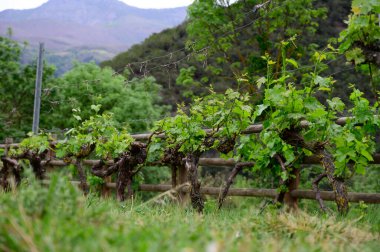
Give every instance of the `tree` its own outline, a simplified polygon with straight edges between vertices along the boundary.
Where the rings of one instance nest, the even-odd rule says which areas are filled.
[[[24,136],[32,127],[35,81],[36,67],[36,64],[21,65],[20,60],[22,49],[20,44],[8,37],[0,37],[0,91],[2,96],[0,100],[0,139],[9,136]],[[54,69],[52,66],[45,66],[44,68],[43,83],[45,83],[53,77]]]
[[[189,24],[187,28],[190,40],[187,46],[195,51],[202,51],[198,59],[205,62],[210,55],[215,55],[217,64],[208,65],[208,70],[222,77],[235,76],[235,81],[243,76],[247,77],[248,88],[255,90],[253,83],[257,80],[259,75],[266,73],[266,63],[261,57],[269,53],[276,63],[273,67],[276,74],[281,71],[282,63],[281,42],[297,35],[301,39],[300,44],[303,45],[302,41],[303,37],[314,35],[318,26],[317,20],[326,16],[326,8],[314,8],[314,0],[283,0],[259,1],[255,0],[241,1],[232,4],[227,0],[210,0],[202,1],[196,0],[189,8]],[[305,45],[292,48],[286,56],[298,59],[306,54],[314,45]]]
[[[51,94],[44,99],[45,106],[42,115],[42,128],[57,128],[62,129],[72,127],[76,124],[76,120],[70,116],[74,108],[80,108],[82,119],[88,119],[91,114],[91,105],[97,104],[101,106],[100,113],[109,112],[114,113],[116,122],[121,126],[130,125],[132,132],[148,130],[152,123],[162,115],[167,107],[157,105],[160,99],[158,95],[161,88],[152,77],[139,79],[128,79],[128,71],[124,75],[116,74],[109,68],[101,68],[94,63],[88,63],[84,64],[76,63],[75,67],[63,76],[50,83]]]

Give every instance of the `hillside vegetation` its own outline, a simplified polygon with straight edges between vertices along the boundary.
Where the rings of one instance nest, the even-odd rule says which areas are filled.
[[[147,74],[155,77],[158,83],[163,86],[162,94],[165,102],[169,103],[174,108],[176,104],[185,101],[189,101],[189,90],[194,94],[198,95],[206,93],[211,84],[216,92],[222,92],[230,87],[237,88],[237,80],[241,77],[229,67],[229,63],[221,60],[222,52],[212,53],[212,49],[202,50],[205,48],[217,46],[217,42],[210,40],[203,41],[198,35],[189,36],[191,17],[189,21],[171,29],[167,29],[160,33],[151,36],[143,42],[116,56],[111,60],[103,62],[99,65],[112,67],[116,72],[122,72],[126,69],[130,71],[133,76],[140,77]],[[333,42],[332,38],[338,38],[340,33],[346,26],[345,21],[351,9],[350,1],[341,0],[337,1],[315,0],[310,8],[322,8],[320,13],[310,12],[311,18],[307,25],[312,24],[310,30],[305,23],[295,31],[293,27],[298,23],[298,19],[289,19],[287,26],[292,28],[288,30],[299,35],[296,42],[299,48],[297,57],[306,65],[311,63],[302,57],[317,49],[324,48],[329,42]],[[244,62],[249,73],[253,72],[260,73],[260,68],[266,65],[260,59],[260,51],[265,50],[260,44],[261,34],[257,32],[258,28],[254,20],[260,17],[251,11],[256,1],[247,1],[244,6],[232,5],[228,9],[231,13],[231,20],[239,20],[233,29],[243,27],[242,31],[236,34],[235,40],[239,41],[226,51],[230,58],[237,64]],[[356,74],[345,65],[345,58],[340,58],[329,65],[325,75],[333,74],[337,82],[334,89],[334,94],[347,101],[347,83],[357,83],[367,96],[371,98],[369,86],[363,84],[368,82],[368,78]],[[215,36],[223,37],[231,31],[222,27],[218,30],[212,27],[215,31]],[[189,79],[189,84],[178,83],[177,79],[181,72],[185,79]],[[281,33],[284,27],[273,27],[272,33]],[[200,33],[207,33],[206,25],[200,27]],[[278,40],[285,39],[290,36],[290,33],[283,37],[271,38]],[[197,47],[187,47],[190,41]],[[238,13],[246,13],[241,18]],[[197,19],[196,13],[193,19]],[[272,19],[270,23],[276,23]]]

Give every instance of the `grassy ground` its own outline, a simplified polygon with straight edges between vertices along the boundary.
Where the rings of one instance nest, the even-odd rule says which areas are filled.
[[[347,218],[321,214],[311,206],[307,205],[308,212],[300,212],[296,214],[288,214],[272,207],[259,208],[263,200],[235,198],[229,201],[225,209],[218,211],[214,200],[210,199],[206,202],[205,215],[198,215],[189,208],[177,206],[164,197],[159,200],[142,203],[138,200],[124,204],[91,196],[86,199],[64,179],[55,177],[50,187],[42,187],[30,178],[21,188],[7,193],[0,193],[0,251],[205,251],[209,252],[226,251],[378,251],[380,244],[380,208],[376,206],[355,205]]]

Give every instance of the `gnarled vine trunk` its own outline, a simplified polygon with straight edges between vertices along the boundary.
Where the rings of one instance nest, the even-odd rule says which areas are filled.
[[[185,159],[185,155],[181,152],[178,151],[180,147],[181,146],[177,146],[177,147],[166,149],[163,157],[161,161],[162,163],[167,165],[171,167],[172,173],[172,187],[174,188],[187,182],[188,178],[184,160]],[[187,202],[188,197],[188,193],[184,191],[180,191],[179,193],[178,191],[178,198],[179,202],[183,204]]]
[[[45,178],[45,174],[46,170],[45,169],[41,163],[41,161],[42,161],[40,157],[37,157],[33,159],[29,159],[34,173],[37,179],[42,180]]]
[[[21,183],[21,179],[22,167],[18,164],[17,160],[12,159],[4,156],[3,157],[2,155],[1,160],[3,163],[3,167],[0,171],[0,183],[1,187],[5,190],[9,190],[10,184],[9,186],[8,177],[11,175],[13,175],[17,186]]]
[[[79,187],[83,192],[86,196],[89,192],[89,187],[87,183],[87,178],[86,173],[84,169],[82,164],[82,160],[78,158],[76,161],[76,167],[78,172],[80,183]]]
[[[133,187],[132,189],[133,178],[139,171],[141,169],[135,167],[137,167],[145,162],[147,155],[147,146],[145,143],[133,142],[130,150],[124,153],[114,160],[115,164],[108,166],[102,161],[98,164],[91,168],[91,172],[96,176],[103,178],[107,177],[116,172],[117,172],[116,187],[116,198],[121,201],[132,198],[133,194]],[[125,195],[125,189],[127,189],[127,195]]]
[[[228,192],[230,187],[233,183],[236,176],[241,172],[243,168],[247,167],[254,166],[254,163],[252,162],[243,162],[235,165],[234,169],[231,172],[228,178],[227,179],[225,186],[222,192],[219,196],[218,201],[218,207],[220,210],[222,206],[225,199],[228,194]]]
[[[193,154],[188,154],[185,159],[185,166],[188,172],[188,180],[189,180],[191,184],[190,193],[190,197],[193,208],[197,210],[200,213],[204,212],[203,211],[204,205],[204,201],[201,192],[201,184],[198,179],[198,167],[199,157],[200,155],[192,153]]]
[[[75,155],[76,156],[76,160],[75,164],[78,172],[80,183],[79,187],[84,193],[86,196],[89,192],[89,187],[87,183],[87,177],[85,169],[83,167],[82,160],[90,155],[94,150],[96,146],[95,144],[87,144],[82,146],[81,147],[80,152]]]
[[[8,179],[9,173],[8,163],[5,161],[5,157],[2,157],[1,159],[3,163],[3,166],[1,170],[0,171],[0,181],[1,187],[5,190],[7,190],[9,187]]]
[[[332,187],[335,194],[335,201],[337,205],[338,210],[340,214],[347,214],[349,209],[347,188],[344,182],[344,179],[336,176],[335,173],[336,169],[332,155],[325,149],[324,144],[318,143],[312,145],[305,143],[303,137],[299,134],[299,130],[295,129],[291,129],[284,131],[281,137],[284,141],[293,146],[307,149],[320,158],[320,162],[324,169],[329,182]],[[319,202],[322,200],[318,199],[318,193],[316,198]]]
[[[128,161],[126,158],[122,158],[121,162],[119,163],[119,167],[117,179],[116,184],[116,195],[118,200],[120,201],[124,201],[128,198],[131,198],[133,194],[132,189],[132,185],[133,171],[131,171],[131,167],[129,166]],[[127,196],[125,195],[125,191],[126,187],[128,191]]]
[[[333,190],[335,194],[335,201],[337,205],[339,213],[343,214],[347,214],[349,210],[348,197],[347,187],[346,186],[343,179],[335,176],[335,167],[332,155],[326,150],[323,148],[319,148],[315,150],[315,154],[320,158],[320,161],[325,170],[325,172],[329,182],[333,188]]]
[[[44,152],[39,154],[31,151],[27,151],[24,153],[16,157],[18,159],[25,159],[29,160],[31,166],[36,178],[39,180],[43,180],[45,177],[46,170],[44,166],[42,165],[42,161],[45,157],[47,153],[47,151]]]

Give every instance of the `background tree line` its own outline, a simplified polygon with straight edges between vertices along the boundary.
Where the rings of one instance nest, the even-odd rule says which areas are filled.
[[[154,121],[160,118],[168,110],[168,106],[158,104],[161,99],[159,95],[161,88],[153,77],[139,78],[133,78],[126,70],[121,74],[115,74],[113,70],[107,67],[101,68],[94,63],[76,63],[72,70],[58,78],[54,77],[55,66],[45,64],[44,68],[40,128],[59,133],[63,130],[74,126],[76,120],[72,119],[72,110],[76,108],[81,109],[83,117],[89,117],[92,104],[101,104],[100,112],[111,112],[115,114],[115,120],[122,126],[128,126],[132,132],[140,132],[148,130]],[[23,138],[31,129],[33,117],[34,91],[35,85],[36,65],[22,65],[20,61],[23,47],[9,37],[0,37],[0,89],[1,93],[0,106],[0,139],[7,137]]]

